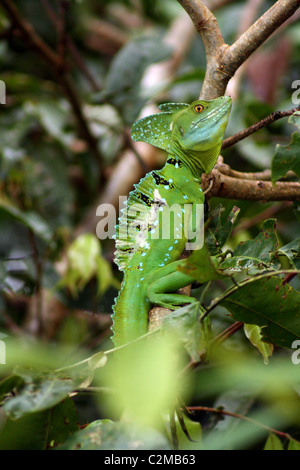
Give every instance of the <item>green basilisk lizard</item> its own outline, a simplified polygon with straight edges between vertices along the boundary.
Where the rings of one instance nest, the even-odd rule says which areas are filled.
[[[177,269],[187,261],[180,258],[188,241],[188,231],[179,228],[190,226],[191,232],[195,234],[197,207],[203,207],[204,195],[201,189],[201,174],[211,172],[218,158],[231,107],[231,99],[225,96],[209,101],[198,100],[190,104],[180,103],[167,103],[159,106],[161,113],[148,116],[134,123],[131,133],[133,140],[146,142],[167,151],[169,155],[165,165],[161,170],[149,172],[136,186],[131,193],[117,225],[115,262],[124,274],[122,286],[113,308],[113,340],[116,347],[131,341],[147,332],[149,309],[154,305],[175,309],[179,305],[194,302],[194,298],[176,293],[178,289],[190,284],[196,279]],[[174,218],[167,224],[165,214],[170,218],[170,208],[175,205]],[[164,222],[166,226],[166,237],[162,232]]]

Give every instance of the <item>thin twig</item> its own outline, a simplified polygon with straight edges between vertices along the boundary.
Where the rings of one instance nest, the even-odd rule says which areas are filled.
[[[237,331],[243,327],[244,323],[239,321],[235,322],[231,325],[229,327],[214,338],[213,342],[219,343],[219,344],[223,342],[231,336]]]
[[[222,146],[222,150],[231,146],[242,140],[261,129],[282,118],[293,115],[295,112],[300,111],[300,106],[299,106],[287,111],[276,111],[272,113],[260,121],[241,131],[228,138],[224,139]]]
[[[36,301],[36,309],[37,331],[38,335],[42,338],[45,332],[44,330],[43,311],[43,298],[42,289],[43,267],[42,263],[38,249],[35,235],[33,231],[29,228],[29,238],[33,253],[33,259],[35,267],[36,273],[36,289],[35,293]]]
[[[289,440],[293,439],[293,441],[295,441],[300,444],[300,442],[293,438],[288,433],[281,431],[277,430],[254,419],[249,417],[232,412],[227,411],[221,408],[216,408],[204,406],[188,406],[187,409],[189,411],[204,411],[228,416],[244,420],[249,422],[257,426],[261,427],[265,429],[269,432],[273,433],[281,437],[285,438]]]

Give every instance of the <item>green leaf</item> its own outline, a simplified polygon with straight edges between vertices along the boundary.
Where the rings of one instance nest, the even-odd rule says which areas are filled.
[[[300,131],[300,111],[296,111],[294,114],[289,117],[288,122],[294,125],[299,128]]]
[[[98,420],[91,423],[84,429],[76,433],[57,449],[60,450],[128,450],[132,451],[141,450],[171,450],[167,440],[164,436],[154,429],[145,427],[136,423],[114,422],[107,420]],[[112,459],[113,455],[105,457],[104,463],[111,464],[115,463]]]
[[[113,276],[111,265],[105,258],[101,257],[99,257],[97,261],[97,268],[96,273],[98,281],[98,293],[100,296],[103,295],[110,286],[114,286],[116,289],[120,289],[120,283]]]
[[[240,243],[234,251],[234,256],[240,256],[258,259],[265,263],[270,263],[276,251],[278,244],[278,240],[276,232],[276,219],[269,219],[264,221],[262,229],[258,236],[254,239],[245,241]]]
[[[69,146],[74,138],[72,134],[66,132],[65,128],[66,128],[68,113],[68,109],[60,101],[48,100],[45,99],[36,103],[32,102],[32,103],[26,102],[26,112],[32,116],[36,116],[44,128],[49,134],[60,142],[64,145]]]
[[[33,413],[15,420],[11,419],[7,419],[0,433],[0,450],[44,450],[50,447],[54,447],[63,442],[73,433],[78,430],[77,419],[77,413],[73,402],[69,397],[51,409],[39,412]]]
[[[49,243],[53,237],[53,233],[50,227],[46,221],[35,212],[23,212],[16,207],[0,198],[0,210],[4,212],[8,215],[13,218],[17,221],[23,224],[33,231],[36,235],[46,242]]]
[[[278,252],[279,255],[282,254],[287,257],[290,263],[293,268],[300,269],[300,238],[298,238],[284,246],[279,249]]]
[[[7,416],[11,417],[13,419],[19,419],[30,414],[45,410],[51,408],[67,397],[69,393],[73,391],[76,387],[76,382],[74,379],[64,377],[60,378],[54,373],[48,372],[43,372],[39,370],[16,368],[15,372],[26,384],[20,387],[17,394],[4,403],[3,408]],[[82,380],[78,380],[77,384],[78,386]]]
[[[244,330],[247,337],[250,341],[259,351],[262,355],[264,359],[265,364],[267,364],[269,360],[269,357],[272,355],[273,351],[273,345],[262,341],[262,338],[261,327],[254,325],[244,324]]]
[[[237,272],[244,271],[246,274],[253,275],[260,273],[265,272],[266,269],[271,270],[277,269],[275,267],[267,264],[258,259],[247,256],[232,256],[234,257],[229,257],[224,260],[220,265],[220,269],[224,269],[226,273],[227,272]]]
[[[16,375],[12,375],[7,377],[0,382],[0,401],[2,400],[4,396],[10,393],[18,386],[22,383],[22,380],[20,376]]]
[[[163,330],[176,336],[178,340],[182,342],[191,358],[196,361],[199,359],[199,352],[202,342],[202,335],[199,320],[199,307],[197,302],[188,306],[180,308],[172,312],[163,318],[162,325]]]
[[[300,450],[300,442],[293,439],[290,439],[288,447],[287,451],[288,450]]]
[[[234,288],[229,296],[221,301],[221,305],[228,309],[234,319],[245,323],[259,325],[262,329],[263,341],[269,342],[282,347],[290,348],[293,341],[300,338],[300,293],[288,285],[284,285],[282,279],[270,276],[249,281],[243,281],[238,288]]]
[[[46,428],[49,415],[49,411],[44,411],[39,413],[35,413],[16,420],[11,419],[7,419],[0,433],[0,450],[41,450],[46,448]]]
[[[119,284],[113,277],[111,266],[101,255],[101,247],[99,239],[94,234],[82,234],[69,247],[67,253],[68,266],[67,271],[63,278],[59,282],[58,286],[68,286],[74,296],[76,296],[78,290],[82,289],[94,276],[97,276],[99,285],[99,292],[101,296],[111,284],[118,288]]]
[[[270,268],[271,270],[278,269],[281,265],[276,261],[273,260],[278,246],[278,240],[276,232],[276,219],[268,219],[263,224],[262,230],[257,237],[252,240],[248,240],[240,243],[234,251],[233,257],[227,257],[219,267],[233,271],[245,271],[249,274],[253,275]]]
[[[221,248],[225,245],[230,236],[235,222],[240,210],[237,206],[234,206],[224,223],[222,223],[221,216],[223,209],[221,205],[218,205],[213,212],[211,216],[211,220],[210,224],[206,238],[206,242],[211,254],[215,254],[219,253]]]
[[[291,137],[291,142],[286,146],[284,146],[277,144],[271,166],[272,172],[272,182],[274,183],[286,175],[289,170],[294,171],[300,177],[300,136],[299,132],[294,132]]]
[[[147,87],[147,96],[144,96],[141,86],[142,77],[146,68],[152,64],[167,59],[171,53],[171,48],[162,42],[160,37],[151,37],[144,36],[135,39],[128,43],[115,55],[106,78],[106,83],[104,91],[97,98],[105,99],[113,104],[123,116],[127,123],[131,123],[137,118],[139,113],[149,96],[149,87]]]
[[[283,446],[280,439],[279,438],[276,434],[272,433],[271,432],[268,438],[264,447],[264,450],[284,450]]]
[[[155,335],[153,340],[132,342],[117,352],[106,369],[95,375],[95,381],[99,380],[101,385],[114,389],[114,394],[106,397],[108,406],[113,414],[125,411],[127,419],[148,425],[154,426],[162,412],[168,409],[174,403],[177,385],[177,377],[180,365],[179,346],[174,336],[169,334],[165,331],[165,335]]]
[[[64,401],[53,408],[49,412],[50,415],[47,424],[47,447],[55,447],[60,444],[66,441],[69,436],[78,430],[78,420],[77,411],[74,403],[71,398],[67,397]]]

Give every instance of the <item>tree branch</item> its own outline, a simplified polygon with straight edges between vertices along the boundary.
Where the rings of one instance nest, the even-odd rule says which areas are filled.
[[[210,95],[214,92],[210,88],[209,84],[213,83],[213,87],[217,87],[217,83],[215,80],[215,74],[216,70],[220,69],[216,61],[216,52],[222,50],[226,46],[216,19],[212,12],[199,0],[178,0],[178,1],[186,11],[192,20],[197,32],[199,32],[204,45],[206,56],[206,73],[200,96],[200,98],[206,99],[210,99]],[[225,87],[222,93],[214,93],[214,97],[224,95]],[[208,84],[210,89],[206,90],[207,86]]]
[[[232,199],[266,201],[279,201],[283,200],[292,201],[300,201],[300,183],[296,182],[277,182],[274,186],[270,181],[243,179],[236,178],[221,173],[218,169],[214,169],[209,175],[205,174],[202,175],[202,183],[203,189],[207,188],[209,185],[211,177],[214,183],[212,189],[208,192],[207,197],[222,197]]]
[[[279,0],[266,12],[244,33],[226,50],[223,61],[226,63],[226,71],[232,76],[240,65],[279,27],[282,24],[296,12],[300,5],[300,0]]]
[[[207,58],[207,64],[206,73],[200,95],[201,99],[212,99],[224,94],[229,80],[236,71],[257,48],[282,24],[296,12],[300,5],[300,0],[279,0],[251,26],[230,46],[225,43],[216,19],[209,9],[205,6],[201,0],[177,0],[186,11],[193,22],[196,29],[200,34],[203,42]]]

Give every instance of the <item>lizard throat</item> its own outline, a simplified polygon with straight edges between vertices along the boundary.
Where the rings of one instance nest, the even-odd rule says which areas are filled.
[[[210,173],[215,165],[220,151],[220,146],[216,146],[210,149],[202,151],[189,150],[188,153],[181,148],[176,148],[173,154],[180,160],[185,167],[187,167],[194,177],[200,178],[202,173]]]

